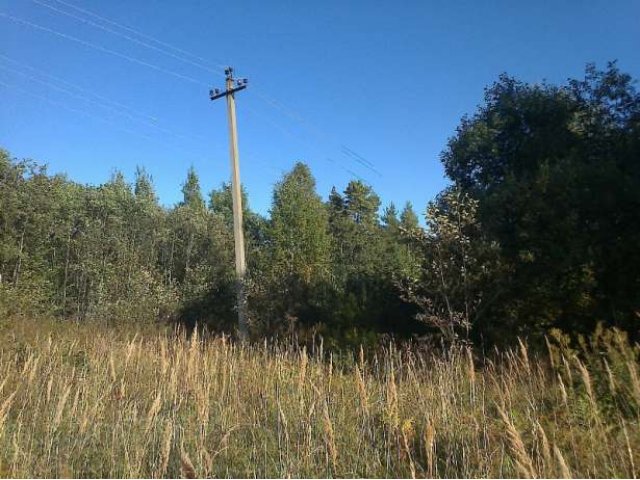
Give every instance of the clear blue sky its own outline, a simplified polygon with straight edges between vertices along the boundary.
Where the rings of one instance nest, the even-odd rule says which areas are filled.
[[[116,168],[132,180],[136,165],[144,166],[152,175],[162,202],[168,205],[180,200],[180,187],[191,164],[197,169],[205,192],[229,178],[226,113],[223,101],[209,102],[208,88],[223,85],[223,76],[163,54],[48,8],[44,4],[115,29],[119,28],[68,7],[74,5],[140,31],[218,65],[232,64],[239,75],[249,77],[249,88],[238,95],[238,117],[242,180],[249,191],[251,206],[262,213],[268,212],[273,185],[298,159],[309,163],[316,177],[319,191],[325,198],[333,185],[342,190],[354,172],[370,183],[386,203],[411,201],[420,213],[446,182],[438,157],[463,114],[472,113],[482,100],[483,90],[503,71],[529,82],[558,82],[583,74],[585,63],[593,61],[603,67],[607,60],[618,59],[620,68],[640,78],[640,1],[415,1],[329,0],[321,1],[109,0],[0,0],[0,17],[0,131],[0,145],[18,157],[28,157],[48,163],[51,172],[66,172],[72,179],[85,183],[104,183]],[[85,92],[72,95],[51,86],[61,84],[41,75],[50,74],[101,96],[96,98]],[[344,153],[344,145],[374,165],[377,174]],[[128,106],[127,115],[118,114],[102,104],[108,101]],[[101,50],[108,50],[191,79],[182,78]],[[44,27],[92,44],[94,48],[32,26]],[[118,31],[147,42],[130,31]]]

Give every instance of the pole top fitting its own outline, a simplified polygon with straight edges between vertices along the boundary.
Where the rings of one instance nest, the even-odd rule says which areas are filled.
[[[233,68],[229,66],[225,70],[225,74],[227,78],[227,79],[232,78],[233,78]]]

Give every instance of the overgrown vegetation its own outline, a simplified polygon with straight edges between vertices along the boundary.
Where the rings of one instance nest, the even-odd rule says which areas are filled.
[[[640,298],[640,100],[630,77],[611,64],[602,72],[589,65],[583,80],[571,80],[563,86],[525,84],[505,75],[487,90],[485,102],[473,116],[465,118],[441,157],[452,184],[427,207],[425,229],[408,203],[400,214],[392,203],[380,215],[381,200],[370,186],[351,180],[341,194],[334,187],[325,203],[317,192],[310,168],[299,162],[276,186],[268,219],[251,212],[245,200],[249,266],[249,304],[254,337],[295,335],[305,344],[322,335],[328,346],[376,344],[383,333],[401,337],[439,335],[449,343],[467,339],[479,344],[513,344],[518,335],[541,341],[547,329],[558,328],[571,334],[592,332],[598,320],[636,335]],[[230,193],[227,184],[204,197],[195,171],[190,170],[183,185],[183,201],[169,209],[160,206],[148,174],[138,169],[133,186],[119,172],[101,186],[80,185],[30,161],[17,161],[2,151],[0,159],[0,315],[45,315],[123,323],[170,319],[207,326],[215,331],[231,331],[234,325],[233,260]]]
[[[549,339],[548,353],[538,357],[523,345],[478,359],[467,347],[438,352],[388,346],[374,355],[348,353],[328,355],[319,343],[312,349],[261,343],[237,345],[221,337],[205,340],[152,329],[116,328],[90,322],[22,320],[0,322],[0,477],[224,477],[465,477],[469,478],[540,477],[637,477],[640,451],[640,346],[630,344],[622,331],[600,329],[593,335],[573,343],[556,331]]]

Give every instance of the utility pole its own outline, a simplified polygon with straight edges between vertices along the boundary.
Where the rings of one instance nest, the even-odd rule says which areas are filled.
[[[232,174],[231,187],[233,210],[233,225],[235,252],[236,282],[238,318],[238,334],[241,339],[245,339],[248,333],[247,306],[245,287],[245,279],[246,269],[243,224],[243,215],[240,178],[236,121],[234,93],[247,88],[247,79],[233,79],[233,68],[229,67],[225,69],[226,81],[226,87],[225,91],[214,89],[210,91],[210,97],[212,101],[225,96],[227,101],[228,124],[230,140],[230,154]]]

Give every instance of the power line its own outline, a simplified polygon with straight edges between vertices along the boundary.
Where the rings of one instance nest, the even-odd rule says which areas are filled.
[[[342,154],[347,157],[352,159],[366,168],[367,168],[375,173],[379,176],[382,176],[380,172],[370,162],[347,147],[343,145],[342,148]]]
[[[310,132],[324,140],[332,140],[332,135],[309,122],[294,110],[286,106],[274,98],[264,92],[260,93],[260,89],[256,89],[256,95],[266,103],[276,109],[280,110],[290,118],[297,122]],[[342,150],[349,153],[345,155],[380,176],[382,176],[380,172],[375,168],[374,164],[356,152],[342,144],[340,146]]]
[[[342,146],[342,150],[346,153],[357,159],[365,165],[366,165],[373,168],[374,166],[372,163],[351,149],[343,145]]]
[[[112,103],[126,109],[136,112],[137,111],[127,106],[101,96],[94,93],[58,77],[44,72],[31,66],[15,60],[0,53],[0,58],[35,72],[40,75],[44,76],[88,94],[93,95],[104,100],[108,103]],[[104,122],[116,125],[116,123],[105,119],[97,115],[88,113],[42,96],[32,94],[31,92],[16,86],[1,82],[5,87],[14,89],[31,96],[55,105],[70,111],[84,115],[90,116]],[[18,74],[24,77],[81,99],[91,103],[96,103],[93,99],[83,96],[54,84],[6,67],[0,64],[0,69]],[[154,123],[144,121],[145,124],[157,130],[171,135],[176,138],[183,140],[193,139],[198,140],[205,140],[205,136],[181,134],[162,127]],[[270,164],[262,160],[252,153],[246,152],[244,157],[260,167],[281,173],[276,169]],[[152,137],[140,134],[135,131],[119,127],[119,129],[128,133],[137,135],[147,139],[154,140]],[[137,112],[137,114],[151,119],[156,123],[158,119],[143,113]],[[110,105],[104,105],[105,108]]]
[[[55,30],[41,25],[0,12],[0,16],[17,23],[37,29],[83,45],[127,60],[173,76],[199,85],[207,85],[207,84],[191,77],[182,74],[130,56],[81,39]]]
[[[66,80],[19,61],[18,61],[0,53],[0,58],[10,63],[27,69],[41,76],[45,77],[83,93],[90,95],[101,100],[106,103],[140,117],[147,119],[152,122],[157,122],[158,118],[135,109],[129,106],[100,95],[91,90],[86,89]]]
[[[137,30],[104,17],[85,9],[80,8],[62,0],[52,0],[58,3],[81,13],[126,30],[153,41],[166,47],[179,52],[183,55],[176,55],[168,51],[119,32],[92,21],[59,9],[41,0],[31,0],[36,3],[59,13],[73,18],[151,49],[155,50],[189,64],[194,65],[207,71],[222,75],[220,71],[208,66],[209,62],[203,58],[143,33]],[[259,98],[272,107],[279,110],[317,136],[325,140],[332,137],[321,129],[307,121],[298,113],[265,93],[261,93],[258,87],[255,93]],[[381,174],[370,161],[346,146],[340,145],[342,149],[347,151],[345,156],[380,176]],[[196,63],[185,56],[198,58]]]
[[[132,135],[143,138],[152,142],[158,142],[158,139],[132,130],[121,127],[119,123],[114,122],[97,115],[81,110],[69,106],[64,103],[52,100],[44,96],[38,95],[28,90],[15,85],[12,85],[0,80],[0,86],[18,91],[22,94],[38,99],[55,106],[64,109],[73,113],[89,117],[109,125],[113,128]],[[271,166],[258,159],[254,155],[248,154],[250,155],[245,154],[244,156],[257,162],[264,168],[272,168]],[[159,141],[163,144],[175,148],[176,146],[164,141]]]
[[[161,40],[157,38],[144,33],[138,30],[97,14],[89,10],[81,8],[62,0],[53,0],[58,3],[92,17],[135,34],[146,39],[168,48],[199,61],[206,65],[214,65],[222,71],[227,66],[224,64],[212,64],[206,59]]]
[[[0,80],[0,85],[1,85],[7,88],[16,90],[26,95],[33,97],[69,111],[92,118],[111,125],[115,125],[116,128],[130,134],[142,137],[148,140],[155,141],[156,139],[147,135],[131,130],[122,127],[118,124],[110,120],[108,120],[98,115],[71,107],[62,102],[52,100],[47,97],[36,94],[28,90],[15,85],[12,85]]]
[[[35,28],[104,52],[182,79],[200,85],[207,85],[194,78],[139,59],[78,38],[35,23],[0,12],[0,15],[14,22]],[[124,38],[133,42],[161,52],[177,59],[200,67],[218,73],[205,65],[181,57],[129,36],[120,33],[91,21],[58,9],[39,0],[31,0],[36,3],[73,18]],[[84,9],[77,7],[62,0],[53,0],[58,3],[136,34],[149,39],[174,50],[202,61],[207,62],[207,60],[136,30]],[[307,122],[302,116],[273,98],[257,91],[258,97],[274,108],[282,111],[288,116],[319,137],[324,139],[331,138],[329,134]],[[380,176],[380,172],[376,169],[371,162],[342,144],[343,155]],[[353,175],[352,171],[344,169]],[[280,130],[284,128],[277,126]]]
[[[160,126],[156,123],[143,119],[137,118],[126,112],[119,111],[113,107],[103,102],[97,101],[84,95],[72,91],[66,88],[56,85],[52,83],[13,69],[8,68],[0,64],[0,68],[8,72],[19,75],[23,77],[67,94],[73,97],[109,110],[119,115],[123,115],[133,120],[144,124],[159,131],[170,135],[180,139],[188,140],[191,139],[202,140],[205,138],[192,135],[188,135],[177,133],[169,129]]]
[[[219,69],[214,69],[200,62],[196,62],[184,57],[183,55],[177,55],[166,50],[166,48],[161,48],[147,42],[142,41],[136,38],[117,31],[100,24],[71,13],[62,10],[39,0],[32,0],[32,2],[52,10],[62,15],[65,15],[75,19],[81,22],[95,27],[148,48],[154,50],[178,60],[200,68],[212,73],[224,76]]]
[[[92,113],[81,110],[70,106],[62,102],[56,101],[44,96],[35,94],[28,90],[15,85],[9,84],[0,79],[0,86],[18,91],[22,94],[27,95],[76,114],[86,116],[107,124],[117,130],[154,142],[159,142],[158,139],[141,133],[137,131],[128,129],[121,126],[121,124]],[[264,168],[272,169],[272,166],[261,160],[252,154],[244,154],[244,157],[252,160]],[[163,144],[175,148],[177,146],[164,141],[159,141]]]
[[[267,116],[258,112],[258,111],[248,105],[243,107],[251,114],[262,118],[287,136],[298,142],[302,145],[309,147],[313,146],[299,135],[276,122]],[[356,178],[366,183],[371,184],[368,180],[357,174],[340,163],[328,157],[325,160],[329,161]]]
[[[136,130],[132,130],[121,126],[121,123],[105,117],[70,106],[66,103],[50,99],[48,97],[36,94],[24,88],[10,84],[0,80],[0,85],[17,91],[23,94],[40,100],[73,113],[88,117],[109,125],[113,128],[132,135],[143,138],[155,143],[159,143],[172,148],[179,148],[181,152],[185,152],[184,148],[186,144],[179,146],[166,141],[147,135]],[[185,140],[180,135],[166,129],[160,130],[180,139]],[[191,150],[191,153],[199,156],[201,154]]]
[[[92,104],[96,105],[114,112],[115,114],[124,115],[132,119],[140,121],[141,120],[126,112],[119,111],[112,106],[75,92],[66,88],[59,86],[47,81],[14,69],[8,68],[4,65],[0,65],[0,69],[13,74],[19,75],[27,79],[41,84],[62,92]]]

